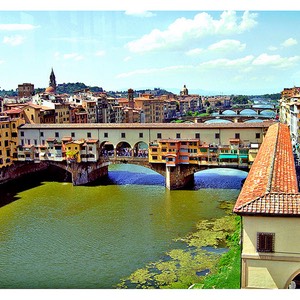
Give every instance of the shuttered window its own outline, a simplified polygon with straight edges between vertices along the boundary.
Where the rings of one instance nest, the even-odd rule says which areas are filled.
[[[275,233],[263,233],[259,232],[261,233],[257,233],[257,251],[260,252],[274,252],[275,238]]]

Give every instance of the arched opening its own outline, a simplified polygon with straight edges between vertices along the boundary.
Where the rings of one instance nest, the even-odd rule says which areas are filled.
[[[226,110],[221,113],[224,115],[237,115],[237,113],[235,111],[231,110]]]
[[[300,289],[300,275],[299,271],[291,277],[292,279],[288,281],[287,286],[288,289]]]
[[[256,115],[257,115],[257,112],[252,109],[245,109],[241,111],[240,114],[241,115],[249,116]]]
[[[208,120],[203,123],[209,124],[218,123],[232,123],[232,121],[223,119],[211,119],[213,120]]]
[[[121,142],[117,144],[116,149],[116,153],[117,157],[131,157],[132,155],[132,149],[129,143],[125,142]]]
[[[215,168],[209,169],[199,171],[194,174],[194,189],[203,189],[207,188],[218,189],[235,189],[240,190],[248,174],[248,172],[236,169],[226,168]]]
[[[110,157],[114,156],[114,148],[113,144],[107,141],[102,143],[101,142],[100,149],[100,155],[106,157]]]
[[[261,111],[260,114],[264,116],[275,117],[276,115],[276,113],[274,111],[270,110],[266,110],[268,109]]]
[[[139,142],[136,144],[135,145],[133,149],[133,153],[134,157],[136,157],[147,158],[148,156],[148,145],[144,142]]]
[[[127,164],[111,164],[108,168],[109,172],[108,173],[107,184],[120,185],[126,185],[130,184],[139,185],[148,185],[165,186],[165,179],[163,175],[156,171],[147,167],[129,163]]]

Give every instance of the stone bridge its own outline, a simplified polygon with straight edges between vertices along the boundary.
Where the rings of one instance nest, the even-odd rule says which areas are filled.
[[[239,115],[244,112],[252,110],[256,115],[261,115],[261,112],[268,111],[272,111],[276,114],[278,113],[278,109],[276,108],[262,108],[250,107],[248,108],[216,108],[216,112],[217,112],[221,115],[226,111],[233,111],[238,115]],[[254,115],[253,113],[250,115]]]
[[[195,123],[191,124],[173,124],[169,123],[155,124],[27,124],[19,127],[19,143],[17,157],[11,178],[16,178],[23,174],[27,174],[40,168],[54,165],[65,170],[71,174],[73,185],[79,185],[86,184],[107,175],[109,164],[125,163],[139,165],[152,169],[166,178],[166,187],[170,189],[182,188],[193,181],[195,172],[210,168],[237,168],[247,170],[251,164],[250,157],[250,150],[256,152],[269,126],[275,122],[269,121],[252,123],[210,124]],[[175,154],[177,162],[173,165],[169,164]],[[0,169],[0,182],[7,179],[7,174],[1,179],[1,170]],[[245,150],[249,152],[249,162],[248,155],[240,152]],[[223,158],[218,160],[218,154],[222,154]],[[251,161],[256,156],[251,155]],[[160,143],[159,149],[155,145]],[[169,146],[163,146],[167,142]]]
[[[43,161],[36,163],[31,161],[17,162],[9,167],[2,168],[0,172],[0,182],[3,183],[10,181],[12,179],[17,179],[35,172],[46,170],[50,165],[64,170],[71,175],[73,185],[77,186],[88,184],[96,180],[106,177],[108,174],[108,166],[111,164],[132,164],[145,167],[154,171],[165,177],[165,186],[170,190],[183,188],[194,184],[194,174],[199,171],[212,168],[230,168],[239,169],[247,171],[248,167],[244,165],[223,163],[215,161],[204,164],[194,165],[184,164],[173,167],[169,167],[164,163],[149,163],[148,158],[128,157],[119,157],[116,156],[108,158],[101,158],[96,162],[79,162],[81,163],[62,161]]]

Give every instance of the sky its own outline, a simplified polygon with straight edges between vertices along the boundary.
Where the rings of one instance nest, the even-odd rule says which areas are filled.
[[[15,90],[19,84],[28,82],[34,84],[35,88],[45,88],[49,86],[49,78],[52,67],[56,76],[57,83],[82,82],[90,86],[99,86],[106,90],[123,91],[133,87],[134,90],[160,88],[179,93],[185,84],[191,93],[198,93],[203,95],[216,94],[241,94],[256,95],[281,92],[285,87],[300,86],[300,11],[278,10],[236,10],[232,9],[212,10],[145,10],[134,6],[127,9],[101,10],[90,11],[85,9],[67,10],[0,10],[0,89]]]

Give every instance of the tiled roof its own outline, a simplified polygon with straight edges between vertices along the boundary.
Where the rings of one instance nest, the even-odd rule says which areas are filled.
[[[235,204],[234,211],[239,214],[253,214],[290,215],[300,215],[300,208],[295,206],[299,205],[300,194],[298,194],[298,186],[290,136],[289,129],[286,125],[278,123],[270,126],[253,164],[246,179],[243,187]]]
[[[240,214],[255,215],[261,214],[264,215],[294,215],[300,216],[300,194],[278,193],[268,193],[261,197],[260,197],[249,202],[245,205],[241,206],[238,211]]]

